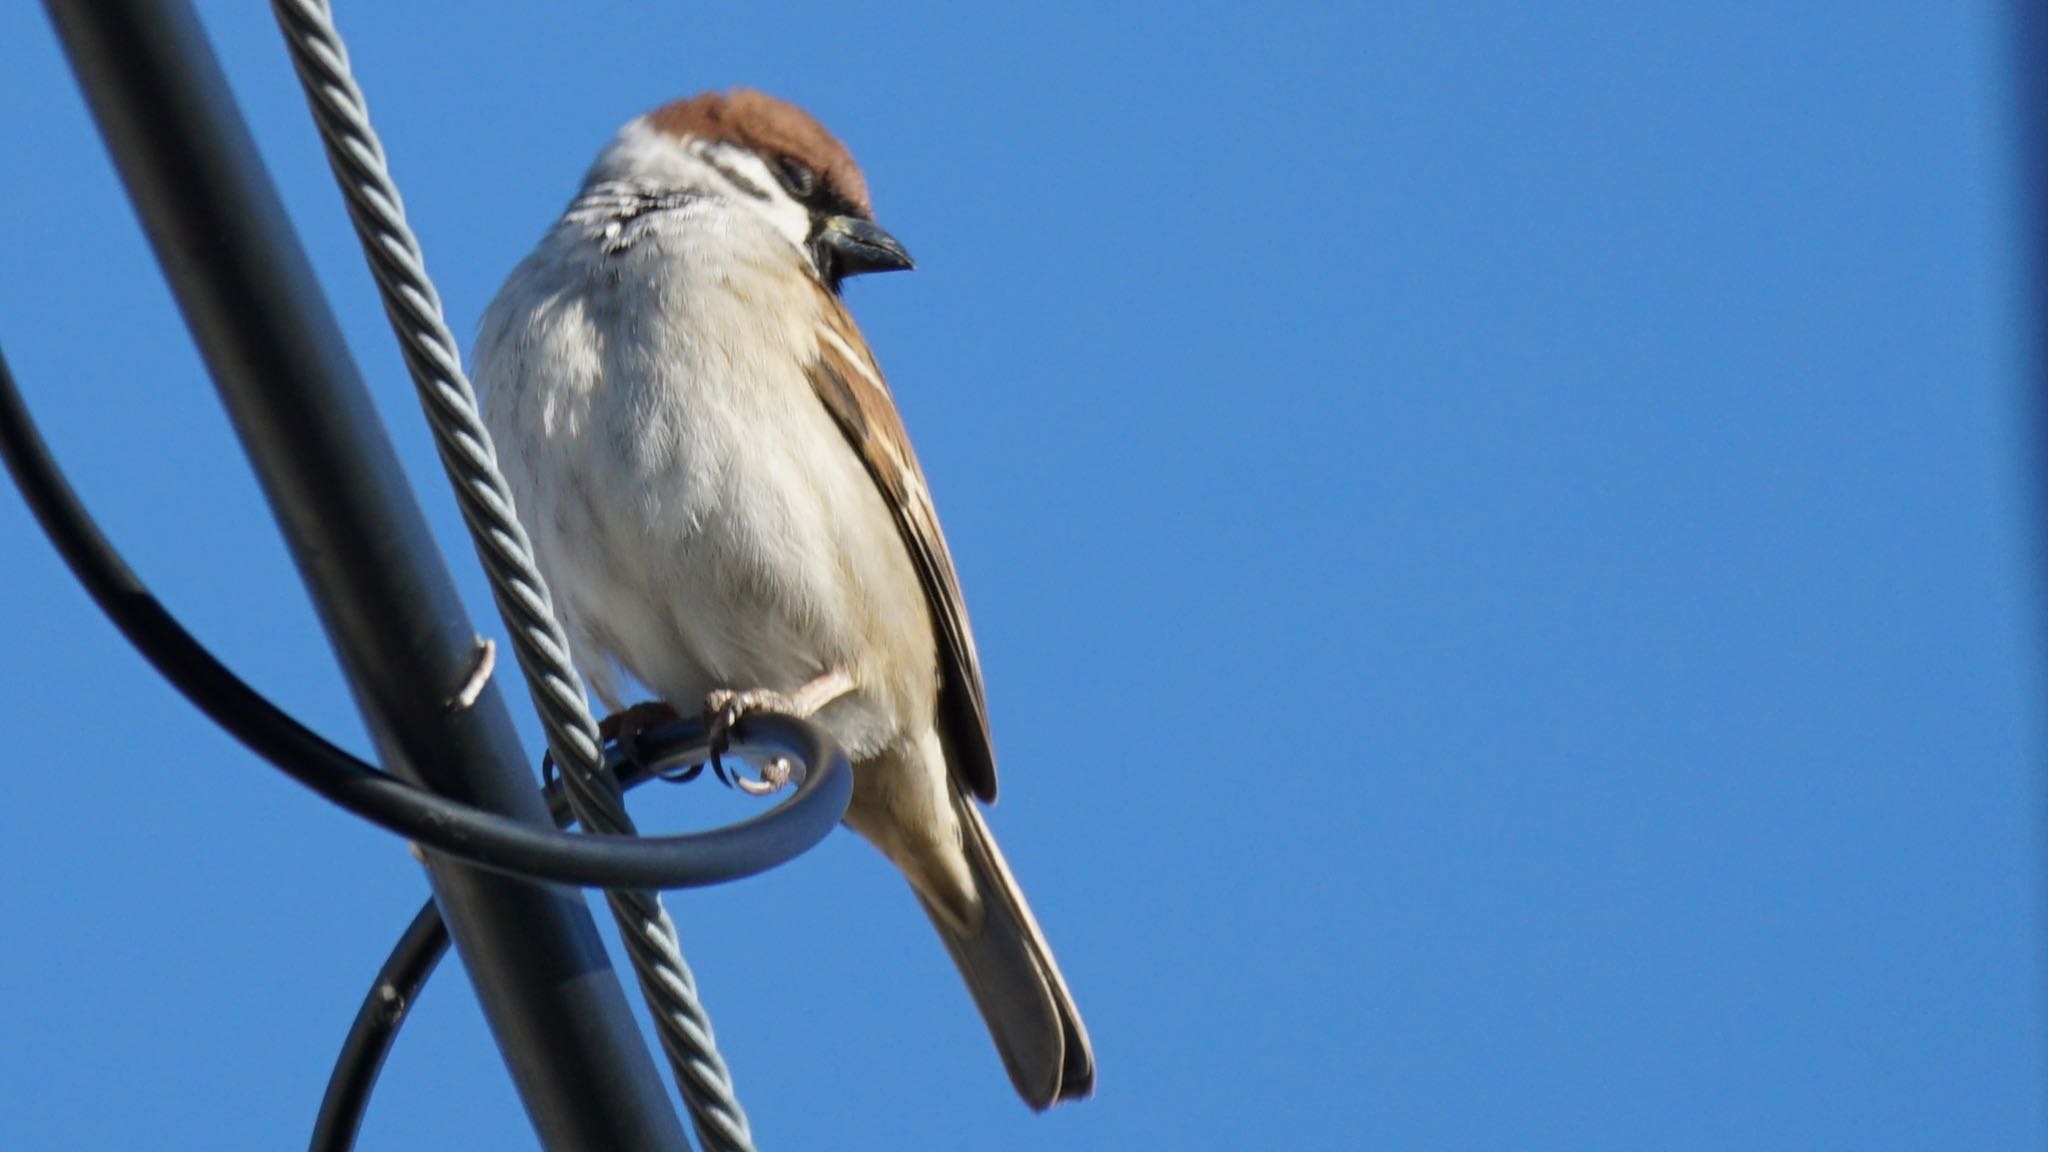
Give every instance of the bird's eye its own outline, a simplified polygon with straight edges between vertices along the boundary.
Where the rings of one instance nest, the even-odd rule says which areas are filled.
[[[808,199],[817,189],[817,174],[808,164],[790,157],[783,157],[776,163],[777,176],[790,195],[801,202]]]

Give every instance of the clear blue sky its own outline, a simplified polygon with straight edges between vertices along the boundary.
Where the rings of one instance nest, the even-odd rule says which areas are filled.
[[[344,5],[343,26],[456,328],[463,334],[619,122],[673,95],[744,82],[805,102],[850,143],[921,272],[855,283],[849,295],[899,393],[958,555],[986,662],[1005,790],[994,819],[1072,978],[1101,1050],[1100,1098],[1041,1118],[1018,1106],[946,960],[899,881],[847,834],[771,878],[670,900],[766,1148],[1998,1149],[2043,1143],[2042,687],[2014,292],[2018,236],[1993,5],[1430,4],[1336,6],[1048,6]],[[0,493],[0,709],[13,759],[0,825],[1,1130],[10,1149],[282,1148],[303,1142],[334,1049],[369,976],[425,889],[407,851],[259,766],[162,687],[89,608],[10,494]],[[234,665],[328,734],[367,746],[312,614],[40,14],[20,6],[0,29],[0,343],[91,506],[169,603]],[[208,25],[478,619],[498,631],[273,28],[259,5],[207,3]],[[362,1146],[531,1148],[533,1139],[457,969],[432,987],[387,1070]],[[646,824],[676,829],[745,809],[706,786],[643,797]]]

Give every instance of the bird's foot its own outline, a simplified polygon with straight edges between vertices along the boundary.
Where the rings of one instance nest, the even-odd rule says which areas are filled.
[[[786,757],[777,757],[761,765],[759,780],[736,778],[725,771],[721,757],[728,745],[731,728],[749,711],[772,711],[807,719],[854,690],[855,685],[849,673],[834,668],[824,672],[788,695],[763,689],[740,691],[721,689],[708,693],[705,704],[710,740],[710,762],[716,774],[752,795],[769,795],[790,783],[795,767]]]
[[[747,712],[770,711],[802,716],[810,714],[803,702],[791,696],[764,689],[740,690],[720,689],[706,694],[705,709],[710,762],[715,774],[750,795],[763,796],[774,793],[787,785],[793,774],[793,766],[786,757],[775,757],[761,765],[758,780],[730,772],[723,764],[722,755],[729,747],[731,730]]]

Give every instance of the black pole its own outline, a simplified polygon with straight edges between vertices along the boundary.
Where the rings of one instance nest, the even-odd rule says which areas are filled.
[[[466,709],[449,704],[473,672],[477,639],[194,14],[183,0],[46,0],[46,7],[171,286],[279,522],[384,763],[393,771],[449,796],[543,825],[549,822],[503,700],[491,685]],[[535,1129],[548,1149],[686,1150],[684,1137],[580,894],[505,877],[429,856],[427,868],[434,892]]]

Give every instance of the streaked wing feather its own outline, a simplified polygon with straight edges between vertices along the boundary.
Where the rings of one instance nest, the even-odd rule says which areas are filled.
[[[997,785],[982,677],[958,579],[928,488],[886,384],[853,321],[838,297],[822,290],[825,322],[818,358],[810,370],[811,383],[885,497],[923,585],[937,637],[940,681],[939,725],[951,766],[966,789],[984,801],[995,800]]]

